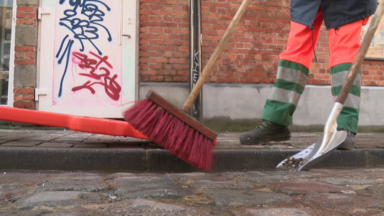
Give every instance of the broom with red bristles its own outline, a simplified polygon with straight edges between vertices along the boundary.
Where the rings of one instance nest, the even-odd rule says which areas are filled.
[[[216,143],[216,139],[217,135],[212,131],[188,115],[186,114],[190,109],[208,77],[215,63],[224,49],[229,39],[231,34],[241,19],[250,1],[251,0],[243,0],[243,1],[218,45],[206,65],[200,77],[189,96],[186,100],[181,110],[172,105],[159,95],[152,90],[147,93],[147,98],[138,102],[132,107],[124,112],[124,117],[126,121],[136,129],[145,135],[153,141],[168,150],[179,158],[196,167],[203,170],[210,170],[213,161],[212,150]]]

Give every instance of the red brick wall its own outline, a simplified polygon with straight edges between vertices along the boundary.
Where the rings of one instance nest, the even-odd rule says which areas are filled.
[[[14,88],[14,102],[13,106],[19,108],[29,108],[33,109],[35,108],[34,95],[34,88]]]
[[[278,61],[278,54],[284,50],[290,27],[289,0],[253,0],[238,27],[232,36],[227,46],[210,77],[210,82],[223,83],[274,83]],[[189,80],[189,33],[188,0],[140,0],[140,81],[148,81],[185,82]],[[236,12],[242,0],[202,0],[202,15],[203,41],[202,48],[203,64],[207,62]],[[330,78],[328,64],[328,43],[327,32],[323,26],[316,52],[318,62],[313,63],[307,84],[321,85],[330,84]],[[364,61],[363,69],[362,85],[377,85],[384,86],[384,78],[381,71],[384,67],[384,61]]]
[[[14,89],[14,102],[13,106],[20,108],[28,108],[35,109],[34,92],[34,88],[30,87],[25,87],[21,88],[16,86]],[[36,65],[36,46],[15,46],[15,65]],[[16,25],[25,25],[34,26],[37,28],[37,6],[18,6],[17,11],[17,15]]]

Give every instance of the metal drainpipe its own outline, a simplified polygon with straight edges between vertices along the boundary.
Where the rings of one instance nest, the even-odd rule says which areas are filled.
[[[201,22],[201,0],[190,0],[190,93],[193,88],[201,74],[201,45],[202,41]],[[190,111],[190,115],[197,120],[201,122],[203,115],[203,111],[202,90],[200,94],[197,98]]]

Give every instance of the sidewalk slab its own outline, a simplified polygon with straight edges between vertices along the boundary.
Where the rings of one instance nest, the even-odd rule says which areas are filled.
[[[0,169],[52,170],[80,170],[111,171],[148,172],[193,172],[198,170],[179,159],[160,146],[145,140],[86,133],[64,130],[4,130],[0,131]],[[290,141],[278,142],[273,142],[268,145],[240,145],[239,140],[240,133],[223,133],[218,136],[217,145],[213,151],[214,157],[213,172],[255,170],[273,170],[280,161],[304,149],[316,141],[321,133],[293,133]],[[384,163],[384,133],[361,133],[356,136],[356,149],[352,151],[335,151],[325,160],[313,168],[363,168],[382,167]]]

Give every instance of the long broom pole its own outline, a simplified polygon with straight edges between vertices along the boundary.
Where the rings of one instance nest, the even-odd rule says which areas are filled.
[[[220,56],[220,55],[226,46],[227,43],[232,33],[235,29],[240,21],[248,6],[250,2],[250,0],[243,0],[243,1],[235,15],[226,31],[218,45],[211,56],[205,67],[200,77],[194,87],[188,98],[186,100],[182,108],[183,111],[187,113],[195,101],[199,94],[204,84],[208,78],[216,62]]]

